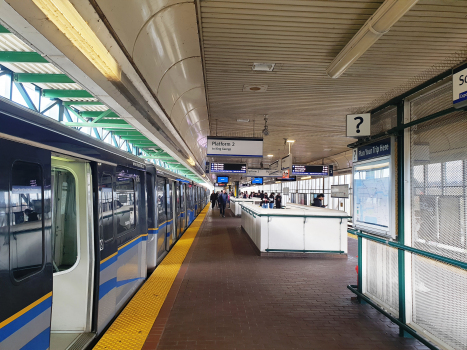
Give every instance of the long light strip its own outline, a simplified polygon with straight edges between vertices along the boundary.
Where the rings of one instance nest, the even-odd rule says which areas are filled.
[[[32,0],[39,8],[57,27],[93,64],[107,79],[114,81],[120,81],[121,77],[121,70],[114,58],[110,54],[106,48],[86,22],[68,0]]]
[[[416,4],[418,0],[386,0],[368,20],[364,25],[346,45],[327,68],[326,73],[332,78],[338,78],[374,44],[379,38],[389,31],[392,26],[406,13]]]

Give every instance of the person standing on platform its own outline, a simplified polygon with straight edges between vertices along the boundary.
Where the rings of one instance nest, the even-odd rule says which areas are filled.
[[[265,196],[264,191],[261,191],[260,195],[260,199],[263,200]]]
[[[210,198],[211,203],[212,201],[212,207],[214,210],[217,200],[217,195],[213,189],[212,195],[211,193]]]
[[[324,205],[323,202],[324,198],[324,194],[317,194],[319,195],[315,198],[314,198],[312,206],[325,208],[328,205]]]
[[[272,209],[273,209],[274,205],[274,193],[272,192],[269,197],[269,208]]]
[[[221,217],[225,217],[225,210],[228,199],[228,196],[225,190],[223,190],[223,192],[219,195],[218,202],[219,202],[220,214],[223,216]]]
[[[281,195],[282,194],[278,193],[277,194],[275,197],[275,201],[276,209],[280,209],[282,208],[281,201],[282,200]]]

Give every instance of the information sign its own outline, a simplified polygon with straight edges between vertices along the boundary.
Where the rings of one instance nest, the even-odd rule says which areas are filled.
[[[301,175],[322,176],[333,176],[333,165],[292,165],[292,174],[295,175]]]
[[[371,136],[371,113],[365,113],[363,114],[357,114],[347,115],[347,137],[356,137]]]
[[[234,138],[212,137],[207,137],[207,156],[218,156],[241,157],[263,157],[263,139],[257,138]]]
[[[276,178],[276,181],[286,182],[289,181],[296,181],[296,176],[290,176],[287,178],[283,178],[285,177],[280,178]]]
[[[211,163],[211,168],[210,166],[211,173],[246,173],[246,164],[232,163]]]
[[[331,185],[331,198],[349,198],[349,185],[347,184],[343,184],[345,185]]]
[[[229,182],[229,177],[225,176],[218,176],[217,179],[217,183],[220,184],[225,184]]]
[[[467,106],[467,63],[453,69],[453,77],[452,81],[453,85],[453,106],[456,108],[461,108]]]
[[[263,178],[261,177],[255,177],[257,178],[252,178],[251,180],[251,184],[256,184],[263,185]]]
[[[374,142],[370,144],[359,147],[354,151],[353,156],[353,161],[356,162],[386,156],[391,154],[391,137],[385,139]]]

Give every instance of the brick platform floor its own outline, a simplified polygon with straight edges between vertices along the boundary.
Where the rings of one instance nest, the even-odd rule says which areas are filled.
[[[245,349],[249,350],[262,349],[428,349],[414,339],[399,338],[398,328],[369,305],[361,305],[351,300],[354,295],[346,289],[347,284],[356,284],[356,241],[349,238],[349,259],[308,259],[259,257],[255,252],[246,234],[241,228],[241,219],[233,217],[230,210],[226,210],[226,218],[221,218],[217,209],[208,213],[175,284],[143,349],[171,350],[180,349],[203,349],[222,350]]]

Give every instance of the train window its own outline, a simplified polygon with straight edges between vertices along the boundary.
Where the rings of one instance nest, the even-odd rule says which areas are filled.
[[[147,224],[148,228],[153,228],[155,227],[154,216],[154,190],[152,180],[152,176],[150,173],[146,173],[146,183],[147,191],[146,189],[147,197]]]
[[[114,238],[113,219],[113,195],[112,176],[110,175],[104,174],[101,179],[100,188],[99,186],[101,206],[100,211],[100,219],[102,230],[102,238],[106,241],[112,240]]]
[[[116,219],[117,223],[117,234],[120,235],[126,232],[135,228],[135,194],[134,179],[125,177],[118,177],[116,185],[116,190],[115,192],[116,196],[114,200],[114,215]]]
[[[42,170],[40,165],[32,163],[18,161],[13,164],[12,171],[12,175],[10,205],[11,217],[10,221],[11,225],[10,230],[10,266],[13,276],[16,280],[20,280],[32,275],[42,270],[43,262],[43,195]]]
[[[56,168],[52,170],[53,186],[53,201],[54,205],[53,228],[53,263],[54,271],[57,272],[68,270],[75,264],[78,258],[78,241],[77,218],[76,195],[76,183],[74,175],[70,171],[63,169]]]
[[[166,206],[165,185],[165,179],[163,178],[157,177],[157,196],[158,218],[158,226],[160,226],[165,223],[167,219],[166,212]]]

